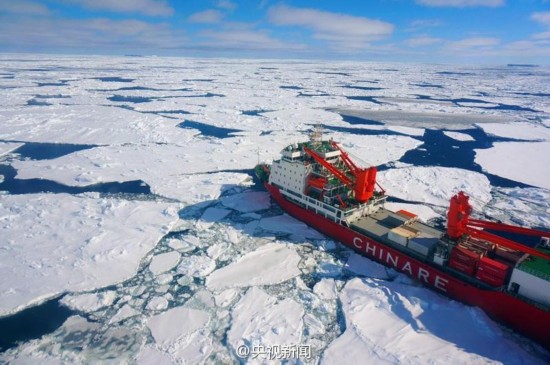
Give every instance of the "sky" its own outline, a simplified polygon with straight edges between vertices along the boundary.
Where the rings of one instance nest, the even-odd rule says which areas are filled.
[[[0,52],[22,52],[64,54],[153,55],[175,56],[311,59],[488,64],[526,63],[533,64],[550,64],[550,0],[321,0],[313,1],[291,0],[281,1],[257,0],[0,0]]]

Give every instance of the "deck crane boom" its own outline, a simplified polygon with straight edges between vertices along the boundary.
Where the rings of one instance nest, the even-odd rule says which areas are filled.
[[[316,152],[304,146],[304,151],[324,167],[339,180],[351,189],[354,193],[356,200],[360,202],[367,202],[374,194],[376,182],[376,176],[377,170],[374,166],[367,168],[360,168],[351,162],[355,168],[350,168],[350,172],[351,176],[349,176],[344,172],[340,170],[327,161]],[[347,160],[351,161],[347,155],[343,159],[349,169],[349,166]],[[340,151],[343,151],[339,148]]]
[[[451,198],[447,224],[447,233],[450,238],[456,240],[464,235],[468,235],[482,239],[499,245],[546,259],[550,259],[550,255],[544,253],[540,251],[522,244],[488,232],[481,229],[489,229],[498,231],[516,233],[526,235],[544,237],[550,237],[550,232],[527,228],[523,227],[519,227],[501,223],[484,221],[470,218],[472,208],[469,202],[469,197],[461,191]]]
[[[341,153],[341,155],[342,159],[350,171],[351,173],[355,175],[360,169],[353,161],[349,156],[349,154],[339,146],[337,142],[336,142],[332,140],[329,142],[332,147],[338,149]],[[382,193],[385,193],[385,189],[375,180],[375,183],[379,188]]]

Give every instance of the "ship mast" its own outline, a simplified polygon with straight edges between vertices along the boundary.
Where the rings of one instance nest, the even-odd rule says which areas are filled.
[[[322,127],[320,123],[316,123],[314,127],[314,128],[310,134],[310,144],[313,149],[315,149],[321,146],[322,142],[323,132]]]

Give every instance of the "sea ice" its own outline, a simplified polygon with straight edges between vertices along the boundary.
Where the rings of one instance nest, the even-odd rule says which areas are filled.
[[[15,150],[21,146],[23,145],[23,143],[9,142],[0,142],[0,157],[9,153]]]
[[[141,260],[179,218],[172,210],[173,204],[150,201],[131,201],[97,198],[92,195],[44,194],[30,195],[4,195],[0,201],[0,231],[4,244],[0,256],[0,314],[7,314],[65,291],[88,291],[95,288],[117,283],[134,275]]]
[[[86,312],[92,312],[104,307],[109,306],[112,304],[116,297],[116,291],[107,291],[99,293],[75,294],[65,296],[60,303],[74,310]]]
[[[388,279],[388,275],[385,267],[382,265],[358,254],[352,253],[343,268],[358,275],[374,278],[384,279]]]
[[[407,167],[382,171],[378,175],[378,181],[386,190],[388,195],[409,201],[448,207],[450,198],[459,191],[463,191],[471,197],[471,204],[477,209],[482,208],[485,204],[491,200],[491,186],[487,177],[483,174],[462,169],[441,167]]]
[[[140,351],[136,359],[137,364],[145,365],[149,364],[160,365],[173,365],[174,363],[171,357],[167,353],[160,350],[154,347],[150,346],[144,346]]]
[[[140,312],[139,312],[128,304],[124,304],[117,312],[109,321],[110,324],[112,324],[120,322],[128,318],[133,317],[140,314]]]
[[[363,167],[376,166],[390,162],[399,160],[407,151],[415,149],[423,143],[419,140],[408,136],[384,135],[376,135],[372,136],[366,135],[357,135],[346,133],[327,133],[327,138],[331,137],[341,145],[356,163]]]
[[[257,285],[265,285],[281,283],[294,277],[300,274],[298,267],[300,257],[296,251],[292,246],[274,242],[265,244],[256,250],[241,257],[236,261],[215,271],[209,275],[206,281],[207,287],[213,290],[219,290],[232,287],[243,287]]]
[[[226,207],[245,213],[253,212],[269,208],[270,204],[270,198],[268,193],[264,192],[246,192],[228,196],[221,199],[222,204]]]
[[[149,270],[155,275],[158,275],[162,273],[170,270],[178,264],[181,255],[176,251],[171,251],[164,253],[160,254],[153,256],[153,257],[149,266]]]
[[[493,147],[488,149],[480,149],[476,150],[475,162],[482,166],[484,170],[490,173],[509,179],[537,187],[541,187],[546,189],[550,189],[550,171],[547,166],[550,166],[550,142],[502,142],[500,143],[495,143]]]
[[[518,364],[527,362],[538,363],[536,359],[510,340],[500,328],[483,314],[479,309],[466,306],[446,299],[433,292],[417,287],[373,279],[351,279],[341,291],[340,296],[346,323],[346,331],[328,346],[322,357],[322,364],[346,364],[353,363],[359,359],[365,359],[380,364],[384,363],[479,364],[490,362],[501,362],[509,364]]]
[[[252,349],[256,346],[291,345],[297,345],[301,343],[304,311],[303,307],[295,301],[289,298],[278,300],[261,289],[252,286],[235,306],[231,313],[232,320],[231,327],[227,335],[228,342],[235,352],[240,346],[245,345]],[[258,354],[261,359],[266,355]]]
[[[330,300],[335,300],[338,295],[338,291],[336,285],[335,280],[331,278],[324,278],[314,285],[313,292],[323,300],[325,301]]]
[[[506,223],[523,226],[540,227],[550,227],[550,217],[548,213],[550,212],[550,190],[539,188],[499,188],[494,190],[494,199],[486,209],[487,214]]]
[[[470,141],[474,141],[475,139],[471,136],[465,133],[450,131],[444,131],[443,133],[447,136],[455,140],[460,141],[466,142]]]
[[[260,228],[273,232],[281,232],[293,234],[304,237],[308,238],[317,239],[321,239],[325,237],[317,231],[309,227],[304,223],[293,218],[286,214],[277,216],[271,217],[261,219],[259,225]]]
[[[204,212],[199,220],[198,220],[196,225],[198,229],[202,230],[206,230],[211,227],[215,223],[220,221],[228,215],[231,211],[227,209],[223,209],[219,208],[209,207]]]
[[[210,257],[206,255],[196,255],[192,256],[188,256],[183,258],[177,268],[177,272],[181,274],[187,275],[193,277],[198,277],[200,278],[205,277],[215,269],[216,265],[215,260]]]
[[[187,363],[201,363],[208,357],[212,350],[211,338],[202,331],[210,321],[210,315],[206,312],[200,310],[183,307],[176,307],[148,319],[147,324],[155,341],[160,348],[172,355],[173,358],[183,360]]]
[[[513,123],[491,123],[478,125],[478,127],[483,129],[488,135],[517,139],[528,140],[550,140],[550,128],[537,124],[526,122],[517,122]]]
[[[155,311],[164,310],[168,307],[169,303],[167,299],[163,297],[153,297],[148,303],[146,307],[146,309]]]

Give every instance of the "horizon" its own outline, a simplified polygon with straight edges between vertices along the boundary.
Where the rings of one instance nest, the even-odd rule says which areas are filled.
[[[205,58],[303,60],[453,64],[527,64],[550,65],[550,0],[378,0],[362,3],[348,2],[336,4],[327,0],[311,3],[303,0],[275,1],[242,1],[216,0],[187,4],[173,0],[122,0],[116,1],[68,0],[18,1],[0,0],[0,53],[26,53],[60,55],[103,55]]]

